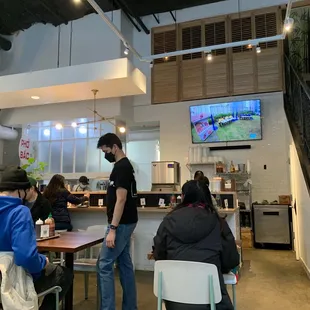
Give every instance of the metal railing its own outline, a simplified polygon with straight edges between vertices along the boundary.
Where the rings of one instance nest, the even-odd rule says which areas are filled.
[[[285,81],[286,85],[285,104],[285,108],[288,120],[294,122],[300,135],[302,145],[300,146],[306,153],[308,159],[310,162],[310,90],[309,86],[305,83],[299,74],[295,69],[288,57],[285,54],[284,58],[285,62]]]

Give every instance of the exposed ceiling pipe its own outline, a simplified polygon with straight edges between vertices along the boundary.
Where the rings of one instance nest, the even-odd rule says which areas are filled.
[[[15,129],[7,127],[0,125],[0,139],[7,140],[16,140],[17,136],[18,138],[18,133]]]
[[[149,30],[143,22],[141,18],[134,13],[131,9],[124,1],[120,0],[115,0],[115,1],[118,5],[120,7],[124,9],[132,16],[133,16],[144,31],[146,34],[150,34],[150,32]]]
[[[119,38],[124,44],[140,61],[145,62],[152,63],[153,60],[156,59],[173,56],[177,56],[199,52],[203,52],[207,53],[219,49],[236,47],[248,45],[258,46],[261,43],[276,41],[285,39],[286,35],[284,31],[280,34],[275,36],[256,39],[244,41],[234,42],[217,45],[185,50],[180,50],[173,52],[154,55],[147,56],[143,57],[137,52],[135,48],[130,45],[127,40],[123,35],[107,17],[95,0],[87,0],[89,4],[93,7],[98,14],[108,25],[111,29]],[[290,15],[292,4],[294,0],[288,0],[286,14],[287,19]]]
[[[0,49],[4,50],[5,51],[9,51],[12,47],[12,43],[8,40],[0,36]]]
[[[137,52],[135,48],[134,48],[129,44],[127,40],[123,35],[117,28],[110,20],[105,14],[95,0],[87,0],[88,2],[94,9],[98,14],[105,22],[116,35],[123,43],[140,61],[144,61],[141,55]]]

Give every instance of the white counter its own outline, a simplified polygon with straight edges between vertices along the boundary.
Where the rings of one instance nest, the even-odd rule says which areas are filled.
[[[139,220],[134,235],[135,240],[134,247],[134,257],[136,270],[153,270],[154,265],[154,261],[149,261],[146,254],[152,250],[153,239],[161,222],[164,217],[171,210],[167,209],[161,209],[154,207],[146,207],[143,209],[139,207]],[[74,230],[81,229],[86,229],[91,226],[98,225],[107,226],[106,208],[92,207],[87,208],[69,208],[73,227]],[[240,241],[240,231],[239,208],[235,209],[226,209],[220,210],[220,214],[226,214],[227,218],[226,219],[236,239]],[[105,232],[103,228],[102,235]]]

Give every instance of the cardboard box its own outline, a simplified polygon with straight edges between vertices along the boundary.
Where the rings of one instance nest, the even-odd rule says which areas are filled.
[[[253,234],[251,229],[249,228],[242,228],[241,230],[242,248],[253,248]]]
[[[289,195],[279,195],[279,204],[286,205],[290,205],[291,203],[291,196]]]

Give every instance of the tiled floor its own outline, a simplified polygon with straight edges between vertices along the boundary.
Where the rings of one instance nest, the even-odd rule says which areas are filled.
[[[300,263],[295,260],[294,253],[286,251],[256,250],[248,250],[244,252],[245,262],[240,281],[237,287],[237,292],[238,310],[310,310],[310,282]],[[142,272],[138,271],[136,274],[136,279],[138,291],[138,306],[139,310],[149,310],[156,309],[156,300],[153,294],[153,288],[152,286],[153,276],[152,272]],[[89,300],[84,301],[84,296],[83,275],[76,275],[75,282],[75,310],[96,310],[96,280],[95,276],[90,277]],[[116,279],[117,295],[117,310],[121,310],[121,290],[118,279]]]

